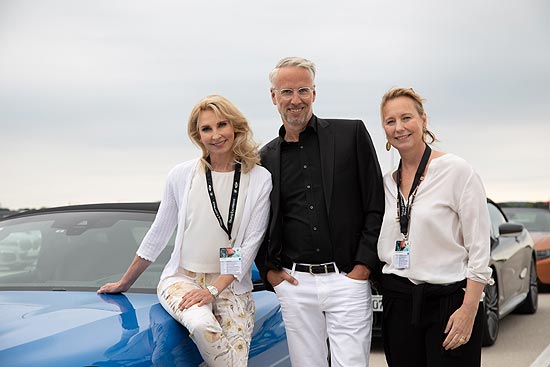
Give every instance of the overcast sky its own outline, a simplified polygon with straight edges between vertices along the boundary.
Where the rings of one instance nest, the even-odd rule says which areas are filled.
[[[550,1],[542,0],[326,1],[164,1],[0,0],[0,206],[13,209],[99,202],[159,201],[167,172],[176,164],[200,155],[200,150],[190,143],[186,133],[187,116],[195,103],[208,94],[219,93],[233,101],[250,120],[256,140],[262,144],[273,138],[280,125],[280,118],[270,99],[268,73],[283,56],[304,56],[317,64],[315,113],[322,117],[362,118],[372,135],[384,173],[399,159],[384,149],[385,140],[379,117],[380,97],[392,86],[412,87],[425,97],[430,127],[441,141],[436,148],[457,154],[470,162],[484,180],[488,196],[496,200],[550,200]]]

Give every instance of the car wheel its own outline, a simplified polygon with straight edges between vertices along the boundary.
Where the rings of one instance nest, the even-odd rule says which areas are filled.
[[[483,303],[484,308],[483,329],[483,335],[482,346],[490,346],[495,343],[498,335],[499,325],[499,299],[496,278],[493,284],[487,284],[484,289],[485,295]]]
[[[529,314],[533,314],[537,311],[538,305],[538,286],[535,260],[531,259],[530,271],[529,280],[529,290],[526,299],[518,306],[516,310],[518,313]]]

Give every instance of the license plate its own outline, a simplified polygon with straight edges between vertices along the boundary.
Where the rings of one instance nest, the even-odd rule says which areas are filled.
[[[382,300],[382,295],[372,295],[372,300],[373,312],[381,312],[383,311]]]

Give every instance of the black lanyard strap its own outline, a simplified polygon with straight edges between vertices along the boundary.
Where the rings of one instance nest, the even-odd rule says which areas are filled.
[[[225,226],[224,221],[218,208],[213,186],[212,174],[210,169],[206,166],[206,175],[207,187],[213,211],[221,227],[228,236],[229,240],[231,240],[231,231],[233,226],[234,220],[236,213],[236,209],[239,190],[240,179],[241,173],[241,166],[239,162],[235,166],[231,197],[227,223],[227,227]]]
[[[420,183],[423,178],[423,174],[426,168],[431,152],[431,148],[426,144],[424,152],[418,167],[410,190],[407,204],[405,204],[404,199],[400,192],[402,160],[400,160],[397,172],[397,209],[401,232],[407,240],[408,236],[408,232],[411,208]]]

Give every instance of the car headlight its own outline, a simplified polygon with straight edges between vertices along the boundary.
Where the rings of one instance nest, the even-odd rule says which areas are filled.
[[[541,260],[543,259],[550,258],[550,249],[545,249],[547,250],[540,250],[536,251],[536,256],[537,260]]]

